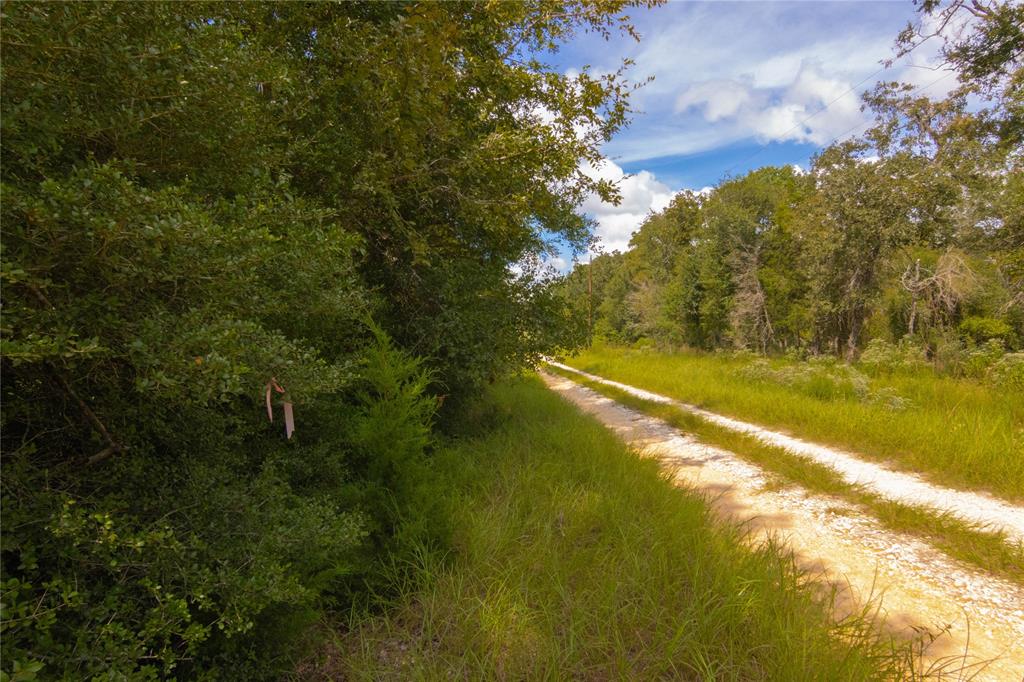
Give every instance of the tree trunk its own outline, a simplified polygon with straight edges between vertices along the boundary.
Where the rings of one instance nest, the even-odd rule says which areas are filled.
[[[847,341],[846,358],[847,362],[852,362],[856,359],[857,351],[857,345],[863,324],[863,314],[859,311],[855,311],[852,317],[849,334]]]
[[[918,294],[918,290],[920,286],[920,258],[915,261],[915,276],[913,284],[911,288],[912,302],[908,326],[908,335],[913,336],[914,332],[917,312]]]

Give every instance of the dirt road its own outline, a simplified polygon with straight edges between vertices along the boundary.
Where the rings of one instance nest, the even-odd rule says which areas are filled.
[[[596,382],[611,386],[646,400],[672,405],[728,429],[754,436],[769,444],[777,446],[830,467],[840,473],[847,482],[861,486],[887,499],[921,507],[928,507],[952,514],[968,522],[1000,529],[1012,540],[1024,543],[1024,507],[1016,506],[982,493],[959,490],[932,484],[911,473],[896,471],[852,453],[806,441],[677,401],[665,396],[584,372],[558,362],[549,362],[554,366]]]
[[[728,452],[701,443],[661,421],[625,407],[567,379],[543,373],[547,386],[596,418],[645,455],[659,458],[681,483],[709,494],[714,509],[724,518],[751,524],[753,541],[771,535],[783,538],[794,552],[800,564],[839,588],[844,609],[858,608],[869,602],[877,604],[885,627],[901,635],[912,636],[926,631],[935,637],[922,660],[936,673],[945,668],[945,678],[1019,682],[1024,680],[1024,589],[952,559],[915,538],[887,530],[846,502],[793,487],[780,490],[765,488],[770,479],[765,472]]]

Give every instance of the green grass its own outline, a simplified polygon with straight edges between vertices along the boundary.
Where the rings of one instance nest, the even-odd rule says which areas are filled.
[[[930,510],[886,499],[845,481],[834,469],[760,440],[752,435],[735,432],[671,405],[643,399],[617,388],[587,379],[577,374],[548,366],[548,370],[585,386],[622,404],[660,419],[696,437],[706,443],[722,448],[758,465],[786,484],[796,484],[810,491],[838,497],[854,504],[889,529],[915,535],[949,555],[1024,586],[1024,544],[1012,541],[1002,532],[987,530],[959,519],[948,513],[938,514]]]
[[[501,416],[487,433],[469,438],[437,455],[438,470],[453,472],[450,501],[455,531],[454,549],[446,558],[425,550],[412,565],[395,569],[410,580],[384,616],[357,619],[298,674],[348,679],[612,679],[841,680],[906,679],[912,677],[910,647],[881,639],[863,614],[834,623],[828,601],[775,545],[748,546],[740,529],[713,522],[703,498],[674,486],[653,460],[636,457],[606,429],[583,415],[531,378],[495,388],[491,413]]]
[[[922,475],[941,484],[987,491],[1010,501],[1024,501],[1024,395],[994,389],[977,381],[938,376],[929,370],[913,374],[867,377],[868,397],[851,390],[849,382],[829,380],[828,373],[841,376],[846,368],[819,363],[797,363],[779,358],[758,365],[752,358],[692,353],[671,354],[597,347],[567,361],[570,365],[597,375],[650,390],[727,415],[791,433],[816,442],[835,445]],[[807,379],[789,382],[772,377],[805,371]]]

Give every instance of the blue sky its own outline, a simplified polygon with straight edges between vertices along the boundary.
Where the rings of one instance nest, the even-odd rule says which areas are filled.
[[[580,34],[546,61],[569,74],[588,64],[594,72],[612,72],[626,56],[636,62],[629,72],[634,81],[653,76],[655,80],[633,95],[637,112],[631,125],[603,148],[611,163],[591,172],[619,181],[623,202],[617,208],[591,199],[582,208],[598,221],[598,233],[606,250],[626,249],[631,234],[651,210],[661,210],[680,189],[698,190],[764,165],[796,164],[806,168],[812,155],[835,140],[859,134],[869,126],[869,117],[860,110],[860,94],[879,80],[901,80],[921,87],[920,92],[940,96],[957,83],[948,72],[934,70],[932,49],[917,50],[884,71],[880,62],[892,56],[893,38],[916,15],[911,1],[876,2],[672,2],[651,10],[633,10],[633,22],[643,39],[638,43],[623,35],[607,41],[593,34]],[[555,265],[563,270],[567,264],[556,258]]]

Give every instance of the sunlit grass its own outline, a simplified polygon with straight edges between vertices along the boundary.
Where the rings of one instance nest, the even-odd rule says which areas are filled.
[[[796,385],[751,379],[749,371],[753,361],[749,358],[693,353],[670,354],[609,348],[596,348],[565,361],[582,370],[659,393],[721,413],[772,428],[785,430],[799,437],[844,448],[922,475],[938,483],[986,491],[1010,500],[1024,500],[1024,395],[995,389],[977,381],[938,376],[929,370],[868,378],[871,394],[896,396],[905,404],[896,409],[882,400],[864,400],[843,390],[827,391],[814,382]],[[777,358],[768,364],[776,369],[792,366],[794,362]]]
[[[643,399],[620,389],[587,379],[577,374],[549,366],[547,370],[563,376],[622,404],[660,419],[696,437],[706,443],[722,448],[758,465],[785,484],[796,484],[812,492],[835,496],[852,503],[876,519],[885,527],[917,536],[953,557],[1020,584],[1024,585],[1024,544],[1012,541],[1002,532],[989,530],[961,520],[952,515],[885,499],[847,481],[835,470],[825,465],[765,442],[751,435],[737,432],[718,425],[672,405]]]
[[[863,614],[835,624],[823,599],[787,555],[771,544],[750,548],[740,530],[712,522],[705,500],[672,484],[655,461],[636,457],[608,431],[530,379],[497,388],[494,408],[503,416],[499,427],[438,454],[438,469],[454,473],[450,500],[457,532],[454,551],[446,558],[424,550],[413,569],[414,579],[384,617],[354,621],[319,663],[322,673],[346,679],[601,679],[844,680],[909,679],[908,648],[880,639]]]

